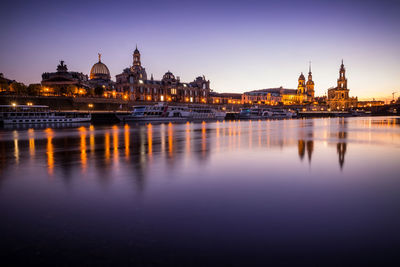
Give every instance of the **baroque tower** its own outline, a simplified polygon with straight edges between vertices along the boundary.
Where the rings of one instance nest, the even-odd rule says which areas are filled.
[[[298,83],[297,94],[301,95],[305,94],[305,78],[302,72],[300,76],[299,75]]]
[[[133,57],[133,64],[130,69],[131,73],[132,73],[135,80],[145,80],[147,79],[147,75],[145,70],[146,69],[142,67],[141,62],[141,58],[140,60],[141,55],[136,44],[136,49],[134,50]]]
[[[136,44],[136,48],[133,54],[133,66],[141,66],[140,55],[140,53],[137,47],[137,46]]]
[[[339,72],[339,79],[337,81],[337,87],[338,89],[342,89],[346,90],[347,88],[347,80],[345,76],[345,70],[343,62],[343,59],[342,62]]]
[[[310,98],[312,101],[314,98],[314,93],[315,93],[314,89],[314,85],[315,85],[312,79],[311,65],[311,61],[309,67],[308,80],[306,84],[306,92],[307,94]]]

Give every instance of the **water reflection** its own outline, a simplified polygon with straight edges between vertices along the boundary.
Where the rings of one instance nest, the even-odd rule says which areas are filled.
[[[45,163],[48,175],[53,177],[55,172],[63,171],[63,177],[74,179],[76,169],[87,175],[96,175],[102,179],[114,178],[116,174],[125,173],[135,179],[138,186],[143,189],[146,178],[155,169],[168,173],[178,170],[185,164],[212,163],[211,158],[224,153],[240,153],[241,157],[250,157],[256,152],[259,157],[279,155],[280,151],[289,151],[303,162],[305,157],[312,167],[313,155],[318,152],[338,158],[336,168],[343,170],[349,141],[372,143],[389,141],[398,142],[399,132],[399,120],[395,118],[357,118],[349,119],[341,118],[339,119],[320,119],[276,121],[227,121],[211,123],[199,123],[144,125],[84,126],[67,129],[47,129],[2,130],[0,142],[0,168],[2,172],[14,163],[30,173],[25,161],[32,160]],[[287,165],[291,159],[282,157],[282,166]],[[92,174],[87,173],[92,164],[93,168]],[[12,146],[12,157],[7,153]],[[240,165],[240,161],[231,163]]]

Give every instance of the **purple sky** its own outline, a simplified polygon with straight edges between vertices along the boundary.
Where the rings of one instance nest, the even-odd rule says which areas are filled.
[[[312,61],[313,75],[316,86],[316,95],[323,95],[329,87],[335,86],[340,62],[343,57],[347,72],[350,94],[362,98],[391,98],[391,92],[400,90],[400,1],[257,1],[131,1],[28,1],[2,1],[0,56],[0,70],[6,77],[27,83],[40,82],[42,72],[54,72],[59,60],[64,59],[70,70],[88,74],[92,65],[97,61],[97,53],[101,51],[103,61],[109,68],[113,78],[125,68],[132,64],[132,53],[137,43],[142,56],[142,63],[149,75],[153,72],[155,79],[160,79],[168,69],[185,81],[190,81],[200,74],[210,79],[213,90],[220,92],[242,92],[255,89],[283,86],[296,89],[299,73],[308,71],[308,60]]]

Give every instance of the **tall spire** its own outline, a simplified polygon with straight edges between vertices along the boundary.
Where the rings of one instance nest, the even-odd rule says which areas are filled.
[[[309,61],[309,74],[311,74],[311,61]]]
[[[99,62],[101,62],[101,53],[98,53]]]

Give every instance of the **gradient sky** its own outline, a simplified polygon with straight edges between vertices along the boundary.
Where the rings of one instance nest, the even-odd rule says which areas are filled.
[[[296,89],[299,73],[308,71],[308,60],[312,61],[313,78],[316,84],[316,95],[323,95],[329,87],[335,86],[342,57],[347,70],[348,85],[351,95],[360,99],[381,98],[390,98],[393,91],[400,91],[400,1],[281,1],[178,1],[143,0],[139,1],[32,1],[2,0],[0,22],[2,37],[0,43],[0,71],[8,78],[28,83],[40,82],[42,73],[55,71],[59,60],[64,59],[70,70],[89,74],[91,66],[97,62],[97,52],[103,53],[102,60],[109,68],[113,77],[132,64],[132,53],[137,43],[142,56],[142,63],[149,76],[153,72],[155,79],[160,79],[168,69],[185,81],[192,81],[197,75],[205,75],[211,82],[211,87],[218,92],[241,92],[257,89],[282,86]]]

